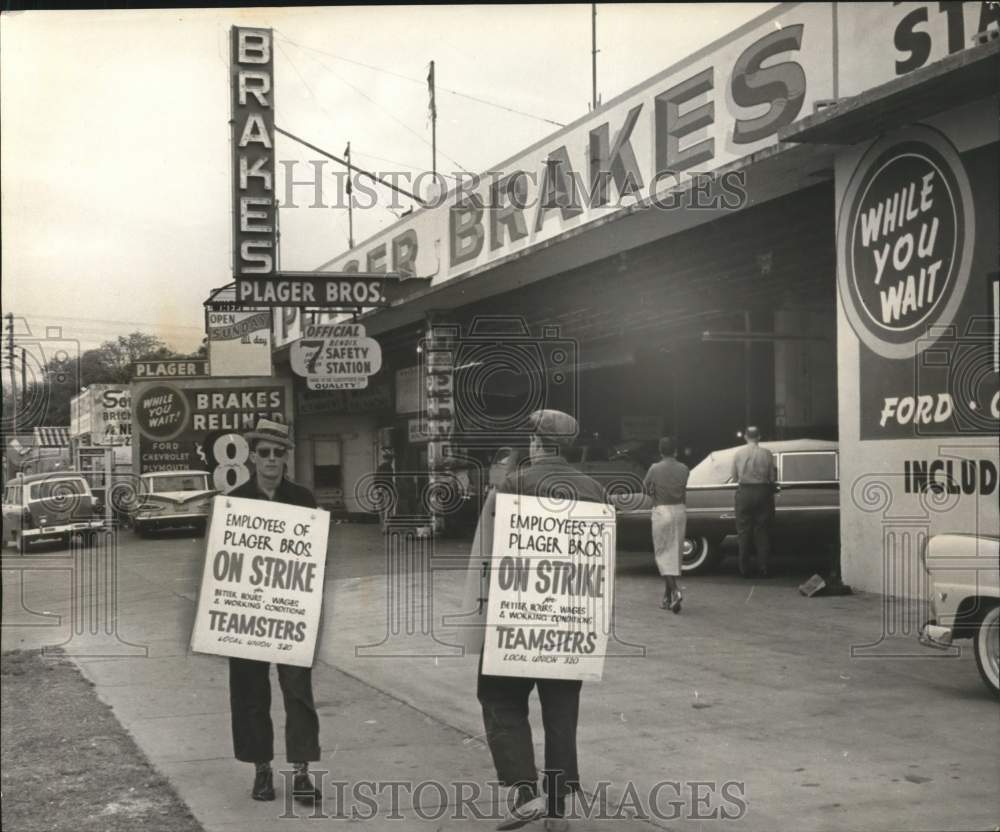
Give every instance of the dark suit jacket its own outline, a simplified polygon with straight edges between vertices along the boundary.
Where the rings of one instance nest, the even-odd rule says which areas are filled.
[[[317,508],[317,503],[314,495],[310,490],[287,479],[282,479],[275,493],[274,502],[282,503],[304,507]],[[228,496],[251,499],[268,500],[267,496],[257,487],[256,479],[254,478],[230,492]]]

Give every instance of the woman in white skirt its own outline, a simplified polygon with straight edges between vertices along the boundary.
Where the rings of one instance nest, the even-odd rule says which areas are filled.
[[[681,607],[682,596],[677,583],[681,570],[680,559],[685,536],[686,516],[685,500],[689,471],[688,467],[676,460],[676,443],[673,437],[664,437],[658,442],[662,459],[651,466],[644,480],[645,491],[654,499],[651,515],[652,536],[657,567],[664,580],[664,595],[660,606],[679,614]]]

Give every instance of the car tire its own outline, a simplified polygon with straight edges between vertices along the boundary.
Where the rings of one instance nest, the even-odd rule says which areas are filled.
[[[12,538],[13,549],[20,555],[25,555],[27,552],[27,543],[20,532],[14,532]]]
[[[682,574],[698,574],[710,571],[718,564],[718,546],[717,542],[710,540],[706,535],[696,537],[686,537],[683,542],[681,553],[681,568]]]
[[[975,657],[979,672],[986,686],[996,695],[1000,696],[1000,673],[998,669],[1000,642],[1000,604],[994,603],[986,612],[978,626],[973,640]]]
[[[148,528],[146,524],[135,520],[134,525],[134,531],[137,536],[141,538],[144,538],[148,537],[149,532]]]

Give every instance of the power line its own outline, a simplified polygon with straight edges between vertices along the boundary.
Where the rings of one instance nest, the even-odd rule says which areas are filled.
[[[322,61],[314,57],[311,59],[328,71],[331,75],[342,83],[349,87],[379,110],[417,138],[421,142],[429,146],[430,144],[419,132],[408,125],[388,110],[383,107],[365,92],[342,77]],[[452,157],[442,152],[443,156],[463,171],[470,172],[467,168]],[[286,42],[299,45],[285,37]]]
[[[396,160],[386,158],[367,153],[351,150],[354,155],[408,168],[417,171],[422,171],[425,169],[420,166],[414,165]],[[438,172],[438,175],[450,179],[454,179],[458,182],[458,177],[448,174]]]
[[[89,318],[53,315],[48,313],[29,312],[20,313],[14,317],[25,319],[30,317],[47,320],[75,322],[89,324],[102,324],[126,326],[142,326],[160,329],[196,331],[202,331],[202,327],[156,323],[147,321],[133,321]]]
[[[315,145],[275,124],[273,129],[276,133],[283,135],[328,158],[346,167],[347,161]],[[392,190],[405,196],[423,206],[425,204],[420,198],[400,187],[383,179],[377,175],[355,165],[351,165],[351,168]]]
[[[282,45],[280,41],[276,41],[281,52],[287,59],[307,90],[314,103],[319,107],[321,111],[327,115],[331,120],[336,121],[335,117],[329,112],[319,99],[291,56],[287,52]]]
[[[427,82],[389,70],[362,62],[347,58],[297,42],[282,34],[282,40],[292,45],[308,50],[342,61],[366,68],[370,70],[382,73],[423,86]],[[502,104],[438,85],[436,89],[492,107],[547,123],[561,128],[567,126],[557,121],[520,110]]]
[[[319,99],[312,87],[305,78],[295,62],[278,41],[278,46],[287,59],[307,90],[314,103],[332,120],[336,120]],[[413,170],[421,170],[420,168],[396,161],[368,154],[360,153],[355,152],[355,155],[363,156],[392,164],[410,168]],[[399,218],[397,214],[386,206],[382,205],[383,208],[388,211],[397,219]],[[388,187],[392,188],[386,183],[380,183]],[[291,134],[286,134],[291,138]]]

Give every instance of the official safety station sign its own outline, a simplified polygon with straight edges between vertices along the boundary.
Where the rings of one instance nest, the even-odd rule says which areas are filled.
[[[311,390],[335,390],[362,389],[368,386],[368,377],[380,371],[382,359],[380,346],[376,340],[366,337],[364,325],[355,323],[330,325],[314,325],[307,328],[305,337],[293,343],[290,352],[290,361],[293,371],[307,380],[307,387]]]

